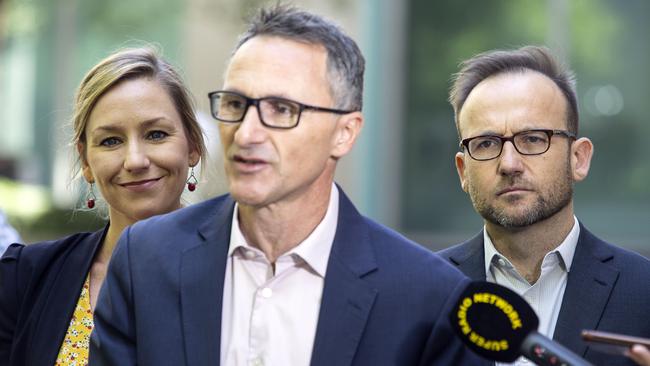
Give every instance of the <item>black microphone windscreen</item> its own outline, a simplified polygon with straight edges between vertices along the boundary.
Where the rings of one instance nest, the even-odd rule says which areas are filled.
[[[467,346],[480,355],[488,359],[503,362],[514,362],[521,354],[520,347],[528,334],[537,330],[539,321],[533,310],[527,302],[512,290],[493,283],[476,281],[470,282],[461,294],[453,310],[450,314],[450,319],[453,329]]]

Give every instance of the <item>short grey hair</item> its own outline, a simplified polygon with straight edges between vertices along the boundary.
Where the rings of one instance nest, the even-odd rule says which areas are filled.
[[[330,92],[339,109],[359,111],[362,109],[363,77],[365,66],[365,60],[356,42],[350,37],[336,24],[318,15],[288,5],[278,4],[267,8],[261,8],[249,22],[247,30],[241,34],[233,53],[237,51],[245,42],[257,36],[275,36],[309,44],[321,45],[327,50],[327,69]]]

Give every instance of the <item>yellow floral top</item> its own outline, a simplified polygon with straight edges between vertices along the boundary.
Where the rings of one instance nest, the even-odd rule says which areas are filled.
[[[90,335],[94,325],[92,312],[90,302],[89,276],[87,276],[82,289],[78,302],[71,319],[70,324],[56,360],[55,366],[84,366],[88,365],[89,346]]]

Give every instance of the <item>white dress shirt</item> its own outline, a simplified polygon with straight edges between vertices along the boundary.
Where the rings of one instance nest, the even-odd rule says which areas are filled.
[[[573,227],[562,243],[556,248],[545,255],[541,267],[541,274],[538,280],[532,286],[518,272],[508,259],[496,250],[486,230],[484,229],[485,267],[487,280],[512,289],[526,300],[531,306],[539,318],[539,325],[538,332],[552,339],[560,310],[569,272],[580,232],[578,221],[574,215],[574,223]],[[521,356],[512,364],[496,363],[496,365],[532,365],[534,364]]]
[[[338,222],[339,191],[333,183],[326,215],[310,235],[296,247],[279,257],[275,263],[275,270],[262,251],[246,242],[239,225],[237,203],[234,210],[224,284],[221,337],[221,366],[245,366],[277,365],[288,366],[309,365],[316,331],[327,265]]]

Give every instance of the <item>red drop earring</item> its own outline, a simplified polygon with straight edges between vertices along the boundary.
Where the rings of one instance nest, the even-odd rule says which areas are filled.
[[[94,182],[90,182],[89,190],[87,194],[86,199],[87,206],[89,209],[93,209],[95,206],[96,198],[93,187],[94,187]]]
[[[186,182],[188,190],[191,192],[195,191],[198,181],[195,176],[194,173],[194,167],[191,167],[190,175]]]

